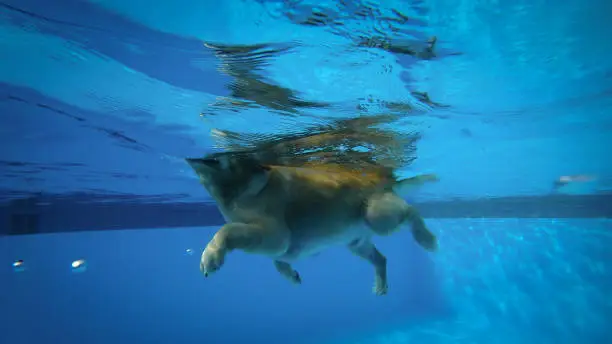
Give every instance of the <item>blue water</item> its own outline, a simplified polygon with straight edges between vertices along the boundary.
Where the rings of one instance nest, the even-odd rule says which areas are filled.
[[[4,343],[164,343],[187,342],[225,343],[507,343],[605,343],[610,337],[612,274],[612,254],[609,249],[612,225],[611,220],[457,220],[428,220],[432,230],[439,234],[441,250],[435,256],[424,253],[406,233],[376,241],[389,260],[390,294],[381,298],[371,294],[372,268],[340,247],[295,265],[304,280],[301,286],[292,285],[279,277],[268,259],[239,253],[231,254],[222,273],[205,280],[198,271],[199,253],[216,228],[189,228],[161,230],[65,234],[11,238],[0,240],[0,259],[6,262],[18,256],[28,263],[27,271],[15,274],[6,263],[1,271],[2,333]],[[82,257],[88,258],[88,271],[73,273],[69,263]]]
[[[568,185],[563,194],[604,194],[612,191],[612,164],[608,153],[612,142],[612,47],[610,43],[612,2],[600,0],[586,2],[429,0],[413,1],[219,1],[2,0],[0,10],[0,201],[41,193],[60,199],[77,195],[188,202],[212,202],[182,158],[212,151],[216,143],[209,133],[214,128],[273,135],[290,132],[326,117],[341,118],[386,112],[385,103],[403,102],[412,108],[396,130],[421,133],[417,160],[400,174],[437,173],[441,181],[414,192],[414,201],[549,195],[553,181],[563,175],[584,174],[595,177],[593,181]],[[207,280],[198,271],[199,255],[217,227],[124,230],[0,237],[0,344],[51,343],[355,343],[556,343],[608,343],[612,337],[612,223],[608,217],[599,219],[425,219],[440,240],[440,251],[430,255],[415,245],[407,231],[375,242],[389,260],[389,296],[373,296],[371,267],[340,247],[295,264],[305,282],[299,287],[288,284],[265,258],[238,253],[230,255],[222,272]],[[270,55],[262,59],[261,73],[269,83],[291,89],[302,100],[331,104],[323,108],[278,109],[278,104],[253,104],[242,108],[214,106],[231,95],[227,63],[202,42],[231,45],[269,44]],[[438,36],[438,57],[427,61],[377,48],[356,47],[355,38],[383,33],[404,41],[425,42],[430,36]],[[327,13],[328,21],[318,25],[303,25],[310,13]],[[413,91],[427,92],[433,101],[449,107],[429,106],[414,96]],[[87,267],[75,271],[70,263],[84,258]],[[25,263],[18,272],[11,264],[18,258]]]

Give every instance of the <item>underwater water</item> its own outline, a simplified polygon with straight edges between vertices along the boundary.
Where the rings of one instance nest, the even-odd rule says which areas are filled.
[[[7,265],[1,270],[3,315],[2,332],[6,343],[33,343],[39,341],[69,343],[170,343],[184,341],[219,343],[263,342],[268,343],[539,343],[606,343],[610,336],[612,273],[611,233],[612,223],[609,219],[593,220],[515,219],[481,220],[450,219],[427,221],[440,238],[440,251],[432,257],[415,245],[407,233],[375,241],[389,261],[390,293],[382,298],[371,294],[372,279],[370,266],[354,258],[347,250],[333,249],[296,265],[304,281],[298,288],[279,277],[267,258],[237,253],[228,258],[224,271],[213,279],[205,280],[198,271],[199,253],[214,228],[191,228],[61,234],[15,237],[1,240],[0,258],[6,262],[19,255],[28,265],[28,271],[14,273]],[[73,271],[70,262],[87,257],[88,269],[81,273]]]
[[[612,337],[612,160],[612,63],[610,46],[612,2],[596,0],[586,2],[438,0],[398,1],[228,1],[4,0],[0,2],[0,260],[0,343],[297,343],[609,343]],[[400,176],[435,173],[441,180],[412,191],[406,198],[420,210],[441,244],[438,252],[428,253],[416,245],[408,231],[374,240],[389,262],[389,294],[383,297],[372,294],[372,268],[340,246],[294,264],[304,282],[296,287],[279,276],[268,258],[237,252],[228,257],[223,270],[206,280],[198,269],[201,252],[223,221],[213,201],[183,159],[222,150],[229,136],[266,139],[302,132],[309,126],[389,113],[399,118],[391,127],[413,139]]]

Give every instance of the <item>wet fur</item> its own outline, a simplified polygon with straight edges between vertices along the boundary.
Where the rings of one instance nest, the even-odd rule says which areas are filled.
[[[293,283],[301,283],[301,276],[289,264],[302,257],[311,255],[333,245],[346,245],[355,254],[369,261],[375,268],[375,293],[381,295],[387,293],[386,268],[386,259],[371,243],[370,238],[375,235],[388,235],[395,231],[402,222],[412,223],[414,239],[429,250],[436,250],[436,238],[426,227],[418,212],[395,194],[393,189],[397,182],[389,170],[373,168],[361,171],[346,169],[339,165],[314,165],[305,167],[263,166],[253,160],[235,158],[228,155],[207,159],[188,159],[189,163],[199,176],[201,182],[215,199],[227,223],[215,235],[202,254],[201,270],[207,276],[215,272],[223,265],[226,254],[235,249],[268,256],[273,259],[276,269]]]

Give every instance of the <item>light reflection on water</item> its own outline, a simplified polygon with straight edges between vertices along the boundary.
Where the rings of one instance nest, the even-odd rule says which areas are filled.
[[[194,198],[193,179],[181,158],[209,152],[215,144],[210,129],[276,137],[336,119],[392,113],[403,116],[392,129],[421,135],[415,163],[404,166],[403,173],[437,172],[443,183],[421,197],[477,197],[485,195],[546,194],[553,179],[565,174],[591,173],[606,177],[611,173],[603,162],[611,125],[609,113],[610,69],[607,46],[591,42],[604,40],[610,30],[603,14],[610,5],[603,2],[586,6],[576,0],[552,7],[545,2],[472,2],[468,1],[352,2],[310,4],[306,1],[225,3],[221,5],[162,2],[153,7],[107,0],[45,10],[34,1],[24,3],[8,2],[3,5],[1,31],[6,43],[7,61],[0,70],[5,101],[1,141],[4,146],[16,147],[2,156],[2,188],[20,193],[49,192],[127,193],[147,196],[187,194]],[[459,176],[488,175],[489,183],[474,184]],[[516,165],[511,172],[502,168],[509,155]],[[605,181],[597,190],[609,188]],[[113,156],[112,161],[95,157]],[[534,166],[523,161],[538,161]]]

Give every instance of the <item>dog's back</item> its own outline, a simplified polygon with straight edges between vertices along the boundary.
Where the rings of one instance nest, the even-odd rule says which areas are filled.
[[[330,168],[325,169],[284,167],[272,167],[267,185],[255,196],[238,200],[235,207],[240,213],[257,214],[257,221],[263,225],[282,226],[291,232],[291,245],[284,259],[291,260],[314,253],[328,246],[350,242],[354,240],[372,234],[364,221],[364,215],[367,199],[373,194],[387,189],[390,181],[375,175],[361,175],[352,171]]]

